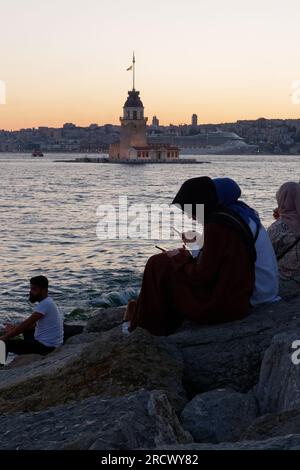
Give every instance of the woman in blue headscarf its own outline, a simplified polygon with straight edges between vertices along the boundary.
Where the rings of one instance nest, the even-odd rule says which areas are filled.
[[[237,183],[233,180],[229,178],[215,178],[213,181],[215,185],[217,192],[219,200],[224,206],[239,214],[249,225],[251,219],[255,222],[257,226],[261,225],[258,213],[244,202],[239,200],[241,196],[241,189]]]
[[[255,266],[255,289],[251,299],[251,304],[254,306],[263,303],[273,302],[278,300],[278,268],[277,261],[273,247],[269,237],[265,229],[262,225],[258,214],[255,210],[239,199],[241,196],[241,189],[237,183],[230,178],[217,178],[213,180],[217,193],[219,201],[223,206],[239,215],[249,226],[255,239],[255,244],[257,256]]]

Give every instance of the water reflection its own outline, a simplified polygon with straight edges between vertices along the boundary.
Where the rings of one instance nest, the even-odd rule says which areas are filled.
[[[256,208],[267,227],[272,221],[272,210],[276,206],[275,193],[282,182],[290,180],[300,180],[299,157],[273,156],[268,157],[254,156],[229,157],[221,156],[201,157],[212,162],[201,165],[154,165],[132,166],[120,165],[53,163],[58,156],[53,155],[39,162],[22,155],[9,156],[0,154],[0,219],[1,229],[0,238],[1,248],[0,303],[1,321],[14,316],[27,315],[31,308],[26,302],[28,278],[38,273],[44,273],[49,277],[53,294],[66,314],[77,308],[122,303],[138,289],[144,264],[149,256],[157,251],[153,240],[141,240],[99,241],[96,236],[97,217],[96,210],[99,204],[116,204],[118,196],[128,196],[129,203],[169,203],[183,181],[188,178],[205,175],[213,177],[230,176],[238,181],[242,188],[244,200]],[[170,242],[169,247],[177,246],[176,242]]]

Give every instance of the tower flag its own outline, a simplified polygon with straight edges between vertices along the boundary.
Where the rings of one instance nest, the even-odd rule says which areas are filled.
[[[133,58],[132,65],[125,70],[129,71],[133,71],[133,90],[135,90],[135,53],[133,53]]]

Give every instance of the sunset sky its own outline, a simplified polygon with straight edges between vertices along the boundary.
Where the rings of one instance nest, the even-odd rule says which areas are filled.
[[[262,117],[300,118],[300,106],[292,103],[292,82],[300,79],[300,26],[300,0],[254,0],[250,1],[230,0],[93,0],[0,0],[0,79],[6,83],[7,95],[6,105],[0,105],[0,129],[18,129],[22,127],[59,126],[66,122],[73,122],[78,125],[117,123],[128,91],[131,87],[131,73],[126,71],[135,49],[137,64],[137,85],[145,106],[145,114],[151,118],[155,113],[163,124],[189,122],[193,112],[198,113],[200,123],[232,121]]]

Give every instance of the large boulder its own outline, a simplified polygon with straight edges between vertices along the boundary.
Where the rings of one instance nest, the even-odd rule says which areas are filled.
[[[245,441],[230,443],[210,444],[192,443],[168,446],[158,446],[156,450],[173,451],[183,452],[198,451],[204,451],[211,450],[215,451],[220,450],[291,450],[299,450],[300,446],[300,434],[288,434],[290,435],[281,436],[259,441]]]
[[[181,415],[181,422],[184,428],[190,432],[196,442],[210,442],[215,443],[229,441],[237,437],[257,416],[257,405],[254,396],[251,392],[244,394],[234,391],[220,389],[197,395],[193,400],[186,405]]]
[[[167,337],[156,337],[139,328],[133,334],[124,334],[121,326],[124,309],[100,310],[88,323],[83,333],[68,339],[65,345],[45,357],[32,356],[18,359],[10,368],[0,368],[0,424],[4,446],[19,446],[19,440],[12,437],[14,433],[24,436],[22,424],[32,438],[31,442],[24,440],[24,448],[72,448],[84,449],[123,448],[167,448],[168,440],[173,449],[189,450],[220,449],[282,449],[299,447],[298,415],[290,414],[291,409],[300,410],[300,396],[299,365],[292,363],[292,342],[300,339],[300,296],[284,301],[254,309],[245,320],[214,326],[200,326],[187,322],[174,334]],[[193,400],[186,407],[182,415],[184,426],[193,433],[195,439],[211,443],[185,443],[190,439],[174,422],[174,414],[168,403],[180,414],[189,399]],[[84,419],[104,403],[109,413],[111,404],[115,421],[123,406],[125,411],[115,425],[101,414],[94,419]],[[250,421],[257,416],[253,396],[249,391],[254,387],[261,414],[272,413],[273,417],[267,417],[249,427]],[[283,419],[275,432],[265,431],[277,419]],[[157,399],[150,393],[160,389],[165,397]],[[46,437],[37,443],[40,433],[46,436],[46,430],[50,438],[46,444]],[[239,442],[214,444],[214,442],[234,439]],[[40,418],[42,425],[33,430]],[[102,417],[104,425],[99,427]],[[149,429],[149,440],[145,437]],[[242,429],[242,421],[247,430]]]
[[[277,414],[268,414],[260,417],[255,420],[240,436],[239,440],[250,440],[252,441],[265,440],[268,438],[283,436],[293,434],[300,434],[300,409],[296,410],[291,410],[287,411]]]
[[[76,335],[69,338],[66,342],[67,345],[80,345],[86,343],[92,343],[96,341],[97,342],[99,338],[99,333],[93,332],[94,333],[83,332],[82,334]]]
[[[92,316],[87,322],[85,327],[85,331],[90,332],[102,332],[107,331],[120,325],[123,321],[125,311],[125,307],[115,307],[117,308],[98,309],[94,310]]]
[[[187,323],[178,331],[169,337],[169,341],[176,345],[182,352],[185,364],[184,377],[184,384],[191,398],[199,393],[218,388],[229,388],[245,393],[257,384],[261,365],[266,349],[270,346],[273,336],[291,328],[295,331],[300,330],[300,296],[287,300],[255,308],[248,317],[240,321],[214,326],[199,326]]]
[[[19,367],[23,367],[34,362],[40,361],[41,360],[41,356],[37,354],[29,354],[27,355],[21,355],[17,356],[17,355],[10,361],[12,362],[8,362],[6,366],[5,365],[6,369],[10,369]]]
[[[154,337],[144,330],[138,329],[131,335],[124,335],[119,327],[96,336],[92,343],[84,341],[78,344],[67,344],[46,357],[28,364],[23,367],[0,371],[0,411],[39,410],[58,404],[74,400],[78,401],[93,395],[118,396],[143,388],[149,390],[158,389],[165,390],[176,410],[181,410],[187,401],[182,383],[183,365],[180,354],[163,338]]]
[[[201,326],[186,321],[179,330],[167,338],[168,343],[175,345],[181,351],[184,361],[184,385],[190,398],[200,393],[218,388],[229,388],[244,393],[254,387],[258,382],[261,364],[266,350],[270,345],[274,336],[291,328],[300,328],[300,295],[289,299],[274,303],[265,305],[252,309],[249,316],[243,320],[219,325]],[[96,310],[84,329],[88,333],[102,332],[121,324],[124,313],[124,307],[109,309]]]
[[[300,408],[300,364],[293,363],[293,355],[296,351],[293,348],[294,341],[300,341],[300,326],[296,326],[291,333],[288,331],[274,337],[270,346],[265,353],[260,373],[259,381],[255,391],[259,404],[261,414],[272,413],[279,413],[287,410]]]
[[[105,450],[129,450],[144,447],[152,447],[170,445],[191,442],[191,436],[183,430],[164,392],[140,390],[131,394],[115,398],[106,398],[94,397],[78,402],[51,408],[45,411],[13,414],[1,414],[0,419],[0,426],[1,430],[0,443],[1,450],[59,450],[68,449],[84,450],[88,449]]]

